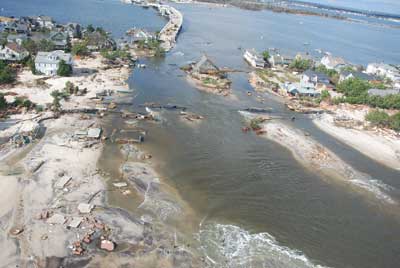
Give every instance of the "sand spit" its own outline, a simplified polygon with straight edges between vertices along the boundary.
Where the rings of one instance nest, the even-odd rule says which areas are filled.
[[[374,179],[369,176],[358,171],[349,165],[332,152],[323,146],[307,134],[284,123],[278,120],[270,120],[260,125],[263,131],[260,136],[273,140],[291,151],[296,160],[313,172],[320,174],[333,179],[343,184],[350,186],[354,191],[372,198],[381,203],[391,205],[397,205],[398,202],[388,194],[392,188],[380,181]],[[245,112],[240,112],[248,121],[260,115],[257,115]]]
[[[388,167],[398,170],[400,170],[400,136],[391,131],[390,132],[383,130],[368,130],[356,128],[342,127],[335,124],[335,118],[346,116],[347,118],[351,115],[351,111],[339,110],[334,115],[326,114],[316,117],[313,121],[316,126],[327,133],[359,151],[365,155]],[[361,121],[364,120],[362,115]]]

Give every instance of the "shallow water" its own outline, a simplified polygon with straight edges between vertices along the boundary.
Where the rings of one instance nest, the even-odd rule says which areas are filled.
[[[295,115],[297,120],[289,124],[306,131],[358,170],[392,187],[389,191],[390,196],[400,200],[400,173],[382,166],[318,130],[307,117],[287,111],[282,104],[268,97],[265,104],[261,104],[245,94],[250,89],[245,72],[230,75],[238,101],[199,92],[187,83],[178,67],[197,58],[205,52],[221,66],[249,70],[242,58],[243,51],[237,48],[255,47],[260,50],[269,47],[278,47],[284,52],[311,51],[319,47],[356,63],[379,60],[400,64],[400,30],[327,19],[261,12],[253,12],[230,8],[223,9],[192,5],[176,5],[185,15],[184,25],[176,47],[164,59],[142,60],[149,68],[135,70],[129,82],[136,95],[130,108],[137,111],[138,105],[147,101],[177,104],[187,106],[188,110],[204,116],[206,120],[193,128],[179,120],[177,111],[161,111],[162,123],[145,125],[148,134],[142,147],[157,158],[157,169],[168,184],[175,188],[194,210],[203,224],[196,236],[203,242],[203,249],[220,267],[228,261],[229,267],[292,267],[311,267],[315,264],[338,267],[396,267],[400,261],[399,221],[384,211],[379,204],[365,202],[364,198],[327,179],[322,179],[303,168],[287,150],[275,143],[241,131],[243,119],[237,111],[251,106],[272,107],[274,114],[288,119]],[[15,15],[44,13],[61,16],[59,20],[98,24],[116,33],[122,33],[134,23],[160,28],[164,21],[152,11],[124,5],[116,1],[75,1],[73,6],[80,12],[63,12],[62,4],[41,0],[25,1],[23,6],[12,1],[4,0],[5,12],[15,12]],[[137,203],[125,200],[127,207],[135,207]],[[104,14],[103,6],[107,8],[108,19],[98,14]],[[123,123],[113,122],[120,129]],[[308,41],[311,46],[303,46]]]

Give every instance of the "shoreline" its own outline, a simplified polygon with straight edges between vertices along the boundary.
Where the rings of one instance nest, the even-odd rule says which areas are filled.
[[[300,130],[293,128],[277,119],[273,119],[260,124],[261,130],[259,136],[273,141],[279,144],[289,150],[297,161],[312,172],[318,175],[323,175],[353,189],[355,193],[374,199],[380,204],[393,208],[397,207],[398,201],[392,198],[387,192],[390,192],[391,187],[364,174],[355,169],[342,160],[335,154],[305,133]],[[263,116],[246,112],[240,112],[247,122],[255,118]]]
[[[400,143],[399,134],[383,129],[367,130],[360,128],[342,127],[335,124],[335,118],[341,117],[345,114],[348,117],[352,115],[346,110],[337,110],[335,115],[325,114],[321,115],[313,119],[313,123],[321,130],[353,148],[370,158],[388,167],[396,170],[400,170]]]

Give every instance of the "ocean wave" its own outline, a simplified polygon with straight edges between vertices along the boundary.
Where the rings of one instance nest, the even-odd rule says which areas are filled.
[[[326,267],[314,263],[300,251],[288,248],[279,244],[273,236],[267,233],[257,233],[253,234],[237,226],[213,223],[208,223],[201,226],[201,229],[198,235],[199,240],[208,265],[208,267],[224,267],[228,268],[255,267],[282,268],[321,268]]]

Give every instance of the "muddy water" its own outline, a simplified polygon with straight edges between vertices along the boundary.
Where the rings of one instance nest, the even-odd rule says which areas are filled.
[[[399,38],[398,30],[326,19],[232,9],[211,8],[204,6],[182,5],[178,7],[185,16],[184,26],[176,47],[164,59],[143,61],[149,67],[134,71],[130,81],[136,97],[131,104],[122,108],[134,111],[140,110],[138,106],[146,101],[177,104],[188,107],[189,111],[203,115],[206,119],[196,127],[182,123],[176,111],[161,111],[161,123],[141,125],[148,131],[145,143],[139,147],[153,155],[156,168],[165,182],[175,189],[174,194],[185,201],[196,214],[194,218],[198,229],[187,235],[199,241],[199,250],[208,256],[209,263],[217,267],[314,267],[318,264],[336,267],[397,267],[400,262],[400,234],[399,221],[359,195],[305,170],[287,150],[273,142],[240,131],[244,121],[236,110],[252,106],[272,108],[274,114],[288,119],[295,115],[298,120],[290,124],[305,131],[357,169],[392,187],[387,194],[400,201],[400,173],[381,166],[315,128],[308,117],[291,113],[267,94],[265,103],[261,104],[245,93],[250,89],[245,72],[229,76],[233,81],[233,90],[237,100],[218,97],[198,91],[188,84],[179,66],[197,59],[204,51],[220,65],[245,70],[249,70],[242,58],[240,47],[254,47],[260,50],[269,47],[278,47],[287,53],[322,48],[357,63],[379,60],[400,63]],[[124,6],[116,1],[100,1],[88,0],[81,3],[97,8],[105,4],[111,14],[120,14],[115,20],[110,16],[103,25],[122,33],[135,17],[140,24],[162,24],[160,18],[146,11]],[[100,163],[110,175],[109,183],[120,177],[119,168],[123,158],[116,146],[107,144]],[[6,10],[36,13],[60,14],[61,7],[57,4],[37,0],[25,2],[26,9],[6,0]],[[124,197],[110,192],[110,201],[134,212],[142,200],[134,193]],[[82,8],[79,13],[70,12],[67,20],[99,23],[99,15]],[[125,123],[116,116],[104,119],[108,130],[126,128]],[[137,17],[127,15],[126,10],[131,10]],[[73,1],[78,8],[81,1]],[[310,46],[303,46],[306,41]]]

